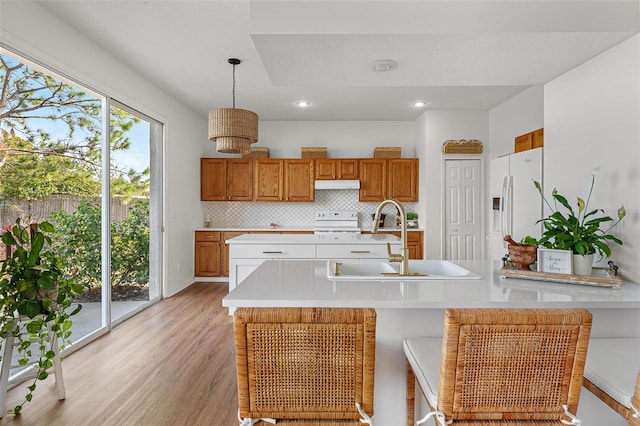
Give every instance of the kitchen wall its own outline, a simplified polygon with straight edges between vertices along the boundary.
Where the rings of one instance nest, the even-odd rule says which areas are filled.
[[[327,121],[323,122],[305,121],[267,121],[261,120],[259,124],[259,142],[252,146],[268,147],[270,151],[270,156],[276,158],[301,158],[301,147],[327,147],[329,158],[367,158],[373,157],[373,148],[380,146],[402,147],[402,157],[415,158],[413,126],[413,122],[405,121]],[[231,158],[232,156],[216,153],[214,143],[209,143],[206,149],[206,156]]]
[[[166,94],[159,88],[150,84],[145,77],[137,74],[116,58],[95,45],[34,2],[2,2],[0,41],[30,57],[35,58],[67,76],[90,86],[99,92],[106,93],[128,105],[164,123],[164,213],[164,296],[173,295],[193,282],[193,229],[202,225],[202,215],[199,198],[199,170],[196,166],[206,146],[207,138],[207,125],[205,119],[187,109],[180,103]]]
[[[617,234],[623,239],[624,247],[613,247],[613,258],[619,265],[623,275],[635,281],[640,281],[640,265],[638,254],[640,245],[640,34],[590,60],[545,85],[544,92],[544,121],[545,127],[544,179],[547,194],[555,187],[571,201],[578,196],[585,198],[588,193],[592,172],[597,174],[597,182],[590,204],[591,208],[601,208],[614,218],[617,209],[623,202],[628,214]]]
[[[489,133],[489,121],[488,110],[466,110],[464,111],[426,111],[416,122],[415,132],[416,136],[416,151],[421,162],[419,214],[422,219],[421,226],[425,228],[425,259],[441,259],[443,255],[442,248],[442,229],[441,224],[443,219],[442,192],[443,181],[442,176],[443,160],[442,145],[446,140],[477,139],[483,142],[485,149],[488,149]]]
[[[537,85],[529,88],[499,105],[489,111],[489,120],[490,142],[487,154],[490,160],[514,152],[514,138],[518,136],[540,128],[544,127],[544,85]]]
[[[283,228],[296,228],[312,230],[314,226],[314,212],[321,210],[354,210],[359,212],[359,224],[362,230],[368,231],[372,229],[373,222],[370,215],[376,211],[379,202],[359,202],[359,190],[317,190],[315,194],[315,202],[202,202],[205,218],[210,218],[212,227],[228,229],[241,228],[256,228],[267,229],[272,222]],[[385,206],[382,212],[386,214],[385,221],[385,227],[395,227],[395,209],[390,206]],[[406,211],[416,211],[417,203],[405,202],[403,205]],[[422,224],[419,217],[419,224]]]

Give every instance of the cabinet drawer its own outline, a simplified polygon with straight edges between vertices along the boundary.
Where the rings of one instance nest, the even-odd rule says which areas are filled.
[[[203,242],[205,241],[214,242],[220,241],[221,235],[222,234],[218,231],[196,231],[195,236],[196,243],[197,242]]]
[[[410,231],[408,232],[407,233],[407,241],[412,242],[422,241],[421,240],[421,231]]]
[[[323,244],[317,246],[317,259],[347,259],[351,258],[362,259],[372,258],[379,259],[387,259],[388,256],[386,244],[365,245],[361,244],[348,245],[342,244]],[[400,245],[399,242],[391,243],[392,251],[397,252]]]
[[[230,246],[230,258],[234,259],[238,258],[253,259],[314,259],[316,255],[316,250],[314,245],[286,244],[265,244],[237,245],[235,244]]]

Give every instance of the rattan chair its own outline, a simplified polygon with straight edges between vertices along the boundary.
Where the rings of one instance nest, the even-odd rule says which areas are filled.
[[[580,309],[446,309],[443,338],[410,338],[404,340],[404,349],[407,360],[407,425],[414,425],[415,381],[417,381],[432,411],[416,424],[435,418],[436,424],[475,425],[558,424],[577,424],[578,420],[570,414],[577,411],[590,332],[592,316],[588,311]]]
[[[277,420],[277,424],[333,425],[362,425],[361,419],[368,423],[373,414],[376,314],[374,309],[338,308],[238,308],[234,314],[235,341],[239,410],[239,418],[242,425],[251,425],[259,419]]]

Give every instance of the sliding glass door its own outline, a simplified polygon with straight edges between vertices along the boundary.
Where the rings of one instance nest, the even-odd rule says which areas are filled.
[[[24,223],[50,221],[58,231],[52,245],[67,262],[67,274],[84,287],[84,292],[75,301],[83,306],[81,312],[73,317],[72,342],[83,343],[99,335],[161,297],[162,243],[162,162],[163,124],[106,96],[0,47],[0,80],[5,82],[0,97],[0,226],[7,227],[19,217]]]

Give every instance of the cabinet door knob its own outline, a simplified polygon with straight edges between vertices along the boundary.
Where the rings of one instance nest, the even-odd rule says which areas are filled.
[[[351,250],[350,253],[355,254],[367,254],[371,252],[368,250]]]
[[[266,254],[281,254],[284,252],[280,251],[264,251],[261,253]]]

